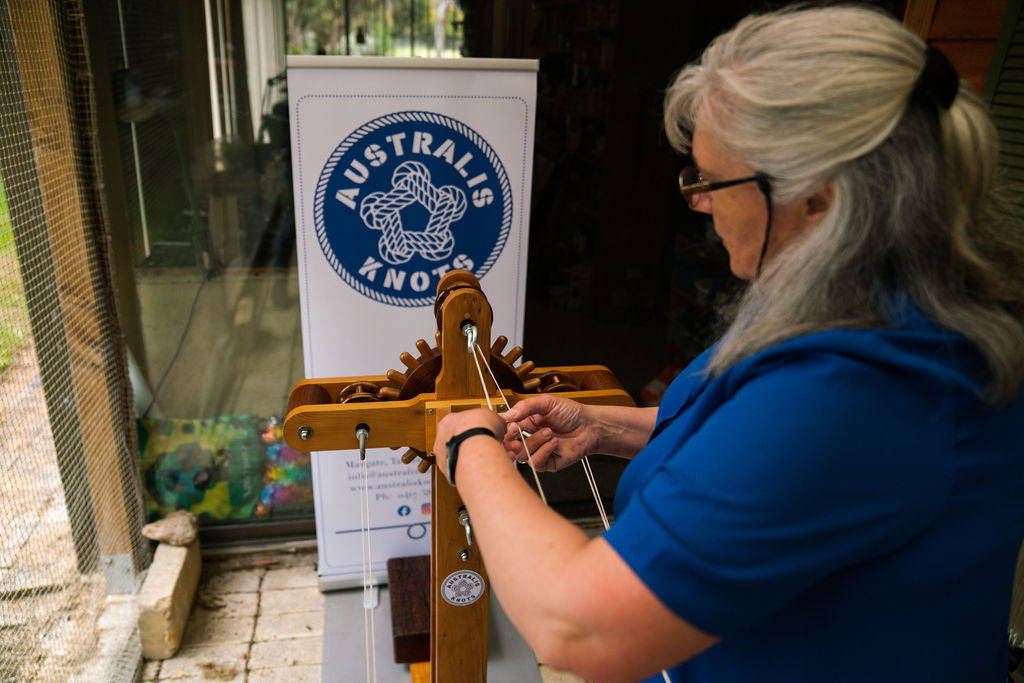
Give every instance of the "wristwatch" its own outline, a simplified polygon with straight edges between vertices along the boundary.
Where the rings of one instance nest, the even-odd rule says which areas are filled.
[[[449,481],[454,487],[455,483],[455,472],[459,449],[462,442],[471,437],[479,435],[488,435],[500,442],[502,441],[490,430],[484,427],[475,427],[466,430],[452,437],[446,444],[447,468],[447,473]]]

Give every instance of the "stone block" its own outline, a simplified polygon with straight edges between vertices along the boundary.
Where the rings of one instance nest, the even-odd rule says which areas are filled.
[[[138,595],[139,607],[139,628],[144,657],[151,660],[171,658],[179,648],[195,595],[201,571],[201,558],[198,539],[187,546],[175,546],[165,543],[159,543],[145,581]]]

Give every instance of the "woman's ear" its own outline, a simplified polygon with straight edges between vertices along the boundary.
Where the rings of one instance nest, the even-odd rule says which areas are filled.
[[[808,226],[814,225],[823,218],[830,208],[834,197],[834,187],[832,181],[827,181],[821,187],[805,200],[804,205],[804,218]]]

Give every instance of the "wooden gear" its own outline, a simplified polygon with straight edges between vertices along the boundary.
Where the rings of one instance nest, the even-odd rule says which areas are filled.
[[[479,347],[489,349],[493,313],[476,277],[467,271],[450,271],[438,283],[435,312],[438,328],[434,349],[421,339],[416,342],[419,358],[404,352],[400,358],[408,369],[403,373],[392,369],[384,376],[345,377],[303,380],[292,389],[284,425],[285,441],[296,450],[319,451],[359,448],[357,427],[369,427],[365,447],[409,447],[403,459],[407,464],[419,456],[421,473],[431,469],[430,656],[431,681],[486,681],[489,584],[478,548],[467,548],[467,532],[460,522],[461,498],[443,475],[438,473],[431,453],[439,421],[450,412],[488,406],[462,327],[467,320],[476,326]],[[519,346],[502,356],[507,339],[500,336],[490,348],[490,367],[511,404],[537,391],[557,391],[565,396],[588,404],[633,405],[632,399],[609,370],[601,365],[537,368],[530,361],[514,366],[523,353]],[[441,596],[442,580],[460,570],[472,570],[484,577],[485,593],[470,605],[453,606]],[[496,388],[488,391],[497,411],[508,409]]]

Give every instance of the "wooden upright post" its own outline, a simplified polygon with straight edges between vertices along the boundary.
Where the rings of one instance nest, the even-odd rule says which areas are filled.
[[[142,500],[135,481],[136,455],[127,387],[127,366],[112,295],[111,276],[99,224],[100,218],[88,131],[81,131],[83,115],[81,93],[86,90],[68,60],[80,16],[59,3],[13,0],[1,9],[10,25],[17,61],[3,69],[22,92],[12,93],[1,87],[0,115],[25,137],[25,149],[31,148],[31,158],[5,159],[0,164],[10,205],[20,262],[32,272],[26,278],[26,294],[46,397],[80,570],[93,572],[101,559],[108,578],[107,592],[134,591],[134,573],[145,564],[147,552],[137,540],[143,517]]]
[[[468,543],[466,531],[458,518],[464,506],[454,487],[434,468],[432,473],[431,630],[431,682],[436,683],[451,681],[486,681],[489,599],[488,581],[479,548]],[[455,290],[445,301],[442,308],[441,342],[442,368],[436,383],[437,402],[427,404],[428,416],[434,417],[427,443],[432,445],[437,423],[449,413],[468,408],[486,406],[486,389],[482,386],[463,328],[463,323],[472,323],[476,331],[478,345],[483,349],[490,349],[491,310],[482,293],[474,289]],[[474,397],[463,403],[458,400]],[[448,656],[441,656],[443,647]]]

